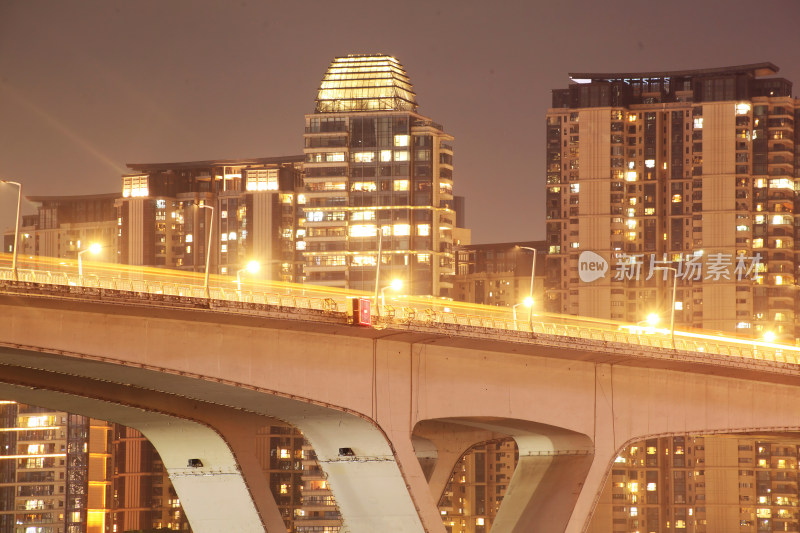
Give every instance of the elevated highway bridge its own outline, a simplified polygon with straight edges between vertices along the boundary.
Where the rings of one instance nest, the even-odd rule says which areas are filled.
[[[607,474],[619,452],[634,440],[683,433],[782,433],[800,430],[800,351],[797,347],[694,332],[657,330],[588,319],[541,314],[515,321],[511,310],[435,299],[389,296],[370,326],[354,326],[347,299],[369,295],[309,286],[247,281],[239,288],[231,278],[212,276],[207,292],[201,275],[165,270],[85,263],[82,276],[70,261],[40,258],[19,261],[16,273],[0,262],[0,397],[118,422],[143,431],[162,457],[194,531],[279,532],[284,525],[253,451],[255,432],[275,418],[300,428],[315,450],[341,510],[346,532],[445,532],[436,504],[458,459],[473,444],[505,436],[514,437],[521,456],[492,529],[497,532],[581,532],[587,527]]]

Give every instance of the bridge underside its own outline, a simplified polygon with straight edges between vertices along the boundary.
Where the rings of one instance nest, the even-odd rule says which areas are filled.
[[[227,481],[247,492],[251,501],[233,514],[243,517],[239,531],[282,531],[264,477],[251,452],[253,432],[270,416],[299,428],[314,448],[334,492],[348,531],[355,533],[382,531],[444,533],[436,502],[456,460],[471,444],[504,435],[512,436],[520,447],[521,459],[493,528],[496,533],[583,531],[616,452],[632,441],[652,436],[689,433],[797,430],[800,425],[800,372],[797,368],[748,360],[708,360],[697,354],[664,350],[640,353],[604,342],[573,347],[562,339],[502,343],[495,339],[421,331],[359,329],[340,324],[184,310],[116,307],[99,303],[30,300],[0,295],[0,333],[0,381],[10,384],[0,392],[29,403],[54,405],[141,429],[169,462],[168,470],[188,482],[175,484],[195,531],[220,531],[219,524],[203,517],[205,496],[184,492],[202,484],[185,469],[188,459],[206,452],[204,448],[180,448],[174,435],[195,435]]]
[[[381,430],[362,418],[339,410],[221,384],[94,361],[72,360],[52,354],[0,347],[0,398],[53,408],[122,424],[139,430],[149,439],[161,456],[194,531],[201,533],[217,533],[227,528],[236,531],[282,533],[285,527],[255,452],[256,431],[277,419],[297,427],[311,443],[334,491],[336,499],[348,529],[353,532],[392,531],[420,532],[441,525],[441,519],[430,528],[424,528],[392,448]],[[194,458],[201,459],[203,466],[197,469],[186,465]],[[353,450],[354,456],[340,454],[344,448]]]

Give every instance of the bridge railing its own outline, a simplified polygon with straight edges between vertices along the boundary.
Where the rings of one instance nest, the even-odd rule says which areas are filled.
[[[800,347],[764,342],[703,332],[675,331],[673,336],[669,330],[642,327],[590,318],[538,313],[529,316],[527,309],[517,317],[510,308],[463,303],[439,298],[389,296],[379,308],[375,321],[376,327],[419,325],[443,327],[454,326],[480,328],[487,332],[525,334],[529,336],[551,336],[707,354],[711,356],[765,360],[800,365]],[[23,284],[49,285],[86,290],[120,291],[132,298],[158,297],[195,299],[205,301],[206,295],[202,274],[170,270],[84,262],[83,275],[79,275],[74,261],[38,257],[28,261],[21,261],[17,270],[17,281]],[[235,311],[257,313],[259,306],[271,306],[288,309],[305,309],[338,313],[346,312],[348,298],[357,297],[371,298],[368,293],[307,285],[250,280],[237,284],[235,278],[224,276],[211,276],[208,292],[212,306]],[[0,281],[11,281],[14,276],[7,262],[1,262],[4,254],[0,254]]]

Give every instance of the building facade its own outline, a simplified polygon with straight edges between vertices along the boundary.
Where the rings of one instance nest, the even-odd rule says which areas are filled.
[[[263,267],[260,277],[277,280],[301,282],[303,277],[300,251],[304,248],[304,231],[297,207],[299,198],[295,191],[302,187],[302,158],[297,156],[241,160],[207,161],[155,164],[128,164],[133,173],[122,177],[122,194],[117,200],[119,262],[124,264],[154,266],[204,272],[209,233],[213,234],[211,242],[210,272],[225,275],[234,274],[252,259],[260,262]]]
[[[800,334],[796,325],[796,269],[798,258],[795,245],[798,175],[796,123],[800,116],[800,103],[791,95],[792,83],[772,76],[779,70],[769,62],[751,65],[684,71],[633,73],[574,73],[569,88],[553,90],[552,108],[546,114],[546,181],[548,309],[556,312],[636,322],[653,312],[668,317],[674,307],[676,325],[758,336],[770,331],[793,343]],[[585,276],[589,268],[606,262],[607,271],[603,277]],[[673,282],[678,282],[675,302],[671,298]]]
[[[108,531],[111,500],[110,495],[110,424],[81,416],[3,400],[0,404],[0,533],[104,533]]]
[[[445,133],[442,126],[417,113],[417,101],[407,74],[394,57],[383,55],[351,55],[335,58],[325,75],[317,94],[315,112],[305,116],[305,166],[304,215],[306,231],[305,264],[307,283],[371,291],[393,278],[404,279],[404,293],[443,296],[451,287],[451,278],[454,271],[452,247],[455,219],[453,204],[453,137]],[[375,283],[378,260],[381,280]]]
[[[543,309],[544,287],[544,268],[547,249],[546,243],[541,241],[520,242],[457,246],[455,253],[455,273],[451,295],[455,300],[473,303],[506,307],[525,305],[525,299],[533,295],[534,309]],[[532,249],[536,250],[535,267]],[[533,291],[530,290],[533,278]]]

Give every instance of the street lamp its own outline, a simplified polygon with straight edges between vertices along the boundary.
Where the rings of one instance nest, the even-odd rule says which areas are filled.
[[[765,341],[769,343],[773,343],[776,339],[776,335],[773,331],[768,331],[764,333],[763,337]]]
[[[517,312],[516,308],[521,305],[527,306],[528,307],[532,307],[533,305],[533,299],[530,297],[526,297],[522,302],[512,305],[513,319],[516,324],[517,316]]]
[[[403,281],[400,279],[393,279],[390,284],[384,287],[380,291],[381,303],[381,307],[385,307],[385,297],[384,293],[386,289],[390,288],[395,291],[399,291],[403,286]]]
[[[22,185],[21,183],[9,180],[0,180],[0,183],[5,183],[18,186],[18,197],[16,215],[15,228],[14,245],[12,259],[12,277],[13,281],[18,281],[17,266],[18,244],[19,229],[22,192]]]
[[[533,302],[534,282],[537,251],[535,248],[531,247],[520,246],[519,248],[531,251],[533,253],[532,258],[531,274],[531,278],[529,296],[531,303],[529,307],[529,327],[532,334],[533,332],[532,322],[533,310]]]
[[[208,242],[206,252],[206,262],[204,280],[204,287],[206,298],[210,300],[209,278],[210,268],[210,258],[213,234],[214,210],[213,206],[204,203],[202,204],[194,204],[200,208],[206,208],[211,210],[211,218],[208,230]]]
[[[248,262],[244,269],[237,270],[237,291],[238,299],[241,300],[241,273],[247,272],[253,274],[257,273],[260,269],[260,263],[255,260]]]
[[[377,227],[377,256],[375,280],[374,299],[374,304],[377,309],[376,310],[378,317],[380,314],[380,309],[378,306],[379,286],[380,280],[380,270],[382,259],[382,239],[383,233],[382,228],[379,224]]]
[[[78,252],[78,263],[79,277],[83,277],[82,268],[82,254],[89,252],[95,255],[99,253],[102,249],[102,245],[98,243],[92,243],[89,247],[85,249]]]
[[[673,349],[675,348],[675,339],[674,320],[675,314],[676,292],[678,275],[677,268],[673,267],[661,266],[653,268],[656,270],[667,270],[672,271],[673,275],[673,286],[672,293],[671,312],[670,319],[671,341]]]

